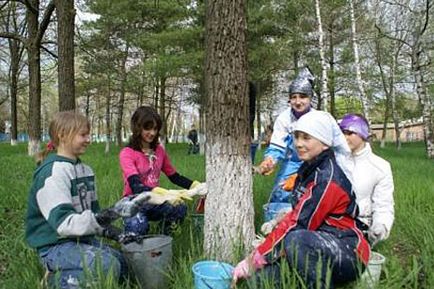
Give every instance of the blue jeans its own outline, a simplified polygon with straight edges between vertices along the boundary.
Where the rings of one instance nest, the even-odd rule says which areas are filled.
[[[295,269],[304,281],[308,289],[316,289],[318,281],[321,289],[328,288],[333,289],[335,285],[354,281],[364,269],[363,265],[359,262],[355,250],[357,242],[357,237],[348,237],[338,238],[334,235],[330,233],[321,231],[312,231],[303,229],[289,232],[284,239],[284,243],[286,255],[286,260],[291,268]],[[281,288],[280,277],[280,270],[279,261],[267,266],[259,272],[257,276],[266,276],[274,281],[274,288]],[[331,278],[329,286],[327,287],[327,272],[331,270]],[[321,264],[320,268],[317,264]]]
[[[149,221],[160,221],[160,228],[163,234],[170,235],[174,224],[179,223],[183,221],[187,213],[187,206],[184,204],[174,206],[166,202],[160,205],[156,205],[146,204],[142,207],[137,215],[129,218],[124,218],[124,228],[125,232],[131,232],[135,233],[139,235],[144,235],[148,234],[149,228]]]
[[[79,243],[70,241],[51,246],[48,250],[41,252],[39,255],[45,268],[52,273],[48,281],[50,288],[58,288],[67,289],[80,288],[77,284],[89,281],[86,277],[94,279],[97,275],[99,267],[105,276],[112,272],[114,280],[124,280],[127,276],[127,265],[121,253],[111,247],[101,244],[98,240],[93,240],[89,243]]]

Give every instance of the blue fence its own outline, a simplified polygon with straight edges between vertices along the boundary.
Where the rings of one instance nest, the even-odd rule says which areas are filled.
[[[29,137],[27,133],[19,133],[17,137],[17,141],[20,142],[28,142],[29,138]],[[10,134],[7,134],[0,132],[0,142],[10,142]],[[42,141],[44,141],[44,142],[49,140],[49,135],[47,134],[43,134],[41,137]]]

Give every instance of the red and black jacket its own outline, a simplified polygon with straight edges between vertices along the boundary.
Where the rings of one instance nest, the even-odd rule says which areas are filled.
[[[260,254],[266,255],[272,252],[281,242],[285,237],[287,233],[293,230],[304,229],[315,231],[325,231],[335,235],[339,238],[350,237],[356,237],[358,241],[355,247],[358,256],[364,264],[368,263],[370,252],[370,247],[362,232],[357,226],[355,220],[358,214],[358,208],[356,202],[356,198],[350,182],[337,164],[334,155],[333,151],[329,149],[323,152],[313,161],[309,163],[305,162],[298,171],[298,175],[293,192],[297,194],[298,200],[294,210],[288,213],[284,218],[265,239],[265,240],[257,249]]]

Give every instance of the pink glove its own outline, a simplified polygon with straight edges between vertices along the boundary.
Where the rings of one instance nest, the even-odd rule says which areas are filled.
[[[234,270],[233,275],[233,282],[235,283],[240,279],[245,279],[251,276],[251,274],[258,270],[263,268],[267,263],[263,255],[261,255],[258,251],[254,251],[253,254],[245,258],[245,259],[238,263]]]
[[[240,279],[245,279],[249,277],[250,277],[250,272],[249,274],[250,267],[246,258],[237,264],[233,272],[233,281],[236,282]]]

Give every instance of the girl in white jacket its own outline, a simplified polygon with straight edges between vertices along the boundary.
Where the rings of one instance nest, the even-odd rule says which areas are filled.
[[[355,114],[346,114],[340,123],[340,127],[346,138],[352,154],[353,169],[352,167],[353,185],[360,211],[359,220],[366,225],[368,235],[371,245],[388,238],[394,219],[394,201],[393,197],[394,187],[391,167],[389,163],[372,152],[370,145],[368,141],[369,131],[368,123],[363,116]]]

